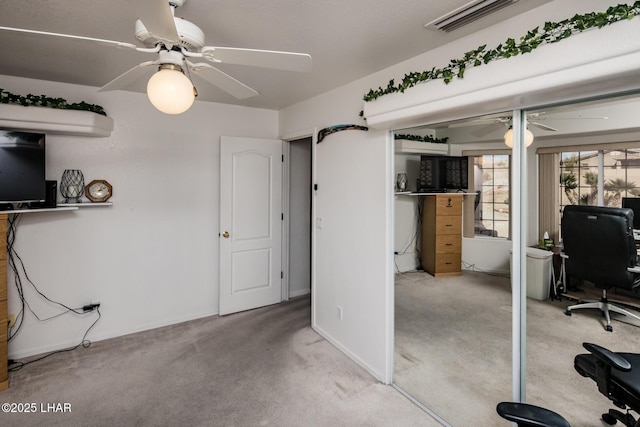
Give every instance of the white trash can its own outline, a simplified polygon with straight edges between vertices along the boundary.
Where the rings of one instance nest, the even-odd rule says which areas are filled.
[[[549,298],[550,285],[552,281],[552,262],[553,252],[536,248],[526,248],[526,267],[527,297],[539,300],[545,300]],[[512,252],[510,249],[511,267],[513,262],[512,257]]]

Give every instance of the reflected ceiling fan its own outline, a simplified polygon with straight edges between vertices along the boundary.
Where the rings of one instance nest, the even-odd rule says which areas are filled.
[[[98,91],[105,91],[123,89],[147,73],[149,67],[157,67],[158,71],[150,78],[147,87],[147,94],[151,103],[159,110],[168,114],[179,114],[189,109],[198,93],[190,78],[191,73],[198,75],[206,81],[239,99],[243,99],[258,95],[258,92],[218,69],[213,64],[224,63],[302,72],[311,71],[312,60],[310,55],[303,53],[224,47],[206,46],[204,34],[201,29],[189,21],[175,17],[175,9],[183,5],[187,0],[136,0],[135,4],[139,18],[135,23],[135,37],[146,47],[140,47],[130,43],[72,35],[0,26],[0,30],[52,37],[75,39],[148,53],[157,54],[157,59],[140,63],[101,87]],[[209,62],[193,62],[202,58]]]
[[[483,118],[472,120],[450,125],[451,128],[459,127],[478,126],[482,126],[470,132],[473,136],[484,137],[505,127],[511,127],[512,123],[512,116],[497,116],[499,117]],[[540,112],[527,113],[527,126],[553,132],[557,132],[560,130],[540,122],[548,119],[545,111]],[[581,120],[608,119],[608,117],[586,117],[578,116],[576,117],[553,117],[553,120]]]
[[[502,128],[513,125],[511,116],[498,116],[500,117],[487,118],[483,118],[452,125],[449,127],[457,127],[480,126],[479,128],[469,132],[473,135],[479,137],[483,137],[497,131]],[[537,127],[549,131],[557,132],[559,130],[539,122],[540,115],[545,113],[530,113],[527,118],[528,118],[527,122],[528,126]]]

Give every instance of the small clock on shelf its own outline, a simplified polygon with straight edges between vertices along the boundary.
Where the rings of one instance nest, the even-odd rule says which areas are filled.
[[[85,186],[85,196],[92,202],[106,202],[112,195],[112,185],[105,180],[94,180]]]

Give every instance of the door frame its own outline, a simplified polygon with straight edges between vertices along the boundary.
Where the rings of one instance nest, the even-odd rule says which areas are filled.
[[[311,241],[310,254],[310,260],[311,312],[311,326],[314,327],[315,323],[315,310],[314,303],[316,253],[315,243],[316,239],[316,231],[313,220],[316,216],[316,205],[315,201],[316,193],[313,186],[317,183],[316,170],[317,128],[314,128],[301,131],[279,137],[283,142],[283,152],[284,156],[283,171],[283,208],[284,218],[282,230],[282,271],[284,271],[282,285],[282,301],[289,301],[289,292],[290,288],[289,275],[290,262],[289,255],[290,221],[289,219],[291,214],[289,193],[291,176],[290,149],[291,144],[298,140],[302,139],[311,138],[311,216],[310,237]]]

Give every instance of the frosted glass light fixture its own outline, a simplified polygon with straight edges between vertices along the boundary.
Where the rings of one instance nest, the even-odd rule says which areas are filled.
[[[147,85],[147,94],[150,101],[153,106],[160,111],[167,114],[180,114],[188,110],[193,104],[195,97],[195,90],[192,83],[187,76],[183,75],[182,68],[178,65],[169,63],[160,65],[159,71],[150,78]]]
[[[508,130],[505,134],[504,137],[504,141],[506,145],[510,148],[514,147],[513,146],[513,128],[510,126]],[[533,143],[534,137],[533,133],[528,129],[526,129],[525,138],[525,146],[528,147]]]

